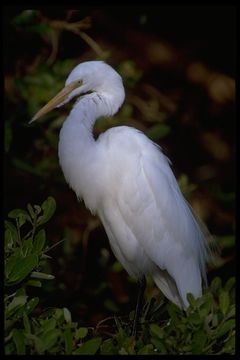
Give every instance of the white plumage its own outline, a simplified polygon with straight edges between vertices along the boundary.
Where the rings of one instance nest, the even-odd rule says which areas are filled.
[[[184,309],[189,305],[186,296],[189,291],[196,297],[202,296],[202,279],[207,280],[205,267],[207,252],[207,245],[202,227],[182,195],[167,158],[162,152],[160,147],[152,142],[141,132],[133,128],[124,126],[112,128],[101,135],[95,141],[92,131],[96,119],[101,116],[110,116],[116,113],[123,102],[125,96],[121,77],[108,65],[100,61],[92,61],[80,64],[72,71],[67,80],[65,89],[54,99],[35,115],[34,120],[50,110],[67,102],[72,98],[84,94],[74,105],[60,132],[59,151],[59,160],[67,182],[76,193],[79,199],[83,199],[89,209],[100,217],[109,239],[114,254],[129,274],[140,278],[144,275],[150,275],[168,299]]]

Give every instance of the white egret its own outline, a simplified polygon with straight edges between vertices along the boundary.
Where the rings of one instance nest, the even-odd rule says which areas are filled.
[[[205,233],[201,225],[183,196],[171,168],[169,159],[162,153],[161,148],[150,140],[140,131],[131,127],[123,126],[111,128],[102,134],[95,140],[93,134],[93,127],[97,118],[114,115],[123,103],[125,94],[121,77],[112,67],[101,61],[88,61],[80,64],[73,69],[66,81],[64,89],[51,100],[33,117],[32,122],[56,107],[62,106],[76,96],[76,101],[60,132],[59,151],[59,160],[66,180],[79,198],[84,200],[86,207],[99,216],[107,233],[113,253],[129,274],[136,277],[141,285],[135,317],[133,333],[136,334],[136,326],[144,289],[145,277],[149,275],[167,298],[181,308],[188,308],[187,293],[192,293],[196,298],[202,296],[202,279],[206,284],[206,270],[207,248]]]

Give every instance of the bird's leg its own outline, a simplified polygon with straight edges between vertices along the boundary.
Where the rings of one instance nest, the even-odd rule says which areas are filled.
[[[138,294],[136,307],[134,317],[132,331],[132,336],[136,337],[137,331],[137,327],[139,320],[140,315],[142,306],[144,292],[146,287],[146,280],[144,275],[140,280],[139,283],[139,289]]]

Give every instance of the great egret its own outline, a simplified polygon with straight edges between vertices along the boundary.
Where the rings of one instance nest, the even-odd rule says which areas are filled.
[[[76,97],[78,98],[60,131],[59,152],[59,160],[66,180],[79,198],[84,200],[86,207],[99,216],[107,233],[113,253],[130,275],[136,277],[141,283],[132,334],[136,335],[136,327],[145,284],[145,276],[149,274],[166,297],[181,308],[188,308],[187,293],[192,293],[196,298],[202,296],[202,278],[206,284],[207,243],[203,228],[183,196],[171,169],[169,159],[162,153],[161,148],[150,140],[140,131],[131,127],[123,126],[111,128],[102,134],[95,141],[92,130],[96,119],[102,116],[110,116],[116,113],[124,101],[125,93],[121,77],[112,67],[101,61],[88,61],[80,64],[73,69],[66,81],[65,87],[34,116],[32,122],[54,108],[59,107]]]

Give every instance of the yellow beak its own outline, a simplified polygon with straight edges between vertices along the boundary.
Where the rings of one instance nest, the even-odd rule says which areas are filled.
[[[43,107],[39,110],[31,120],[29,123],[31,123],[46,114],[53,109],[63,102],[66,98],[73,90],[82,85],[82,81],[80,80],[75,80],[66,86],[52,99]]]

